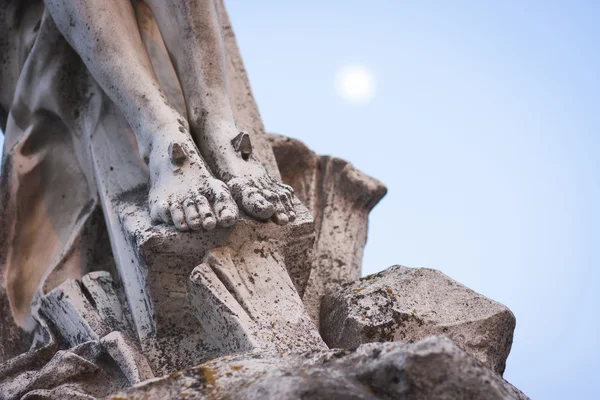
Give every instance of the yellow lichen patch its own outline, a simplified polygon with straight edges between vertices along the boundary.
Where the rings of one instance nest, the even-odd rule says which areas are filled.
[[[202,373],[202,375],[205,381],[204,383],[208,386],[212,386],[215,387],[216,385],[216,377],[212,369],[207,367],[202,366],[194,367]]]
[[[175,379],[176,379],[182,375],[182,373],[180,372],[175,372],[170,374],[170,378]]]
[[[360,288],[356,288],[350,291],[352,292],[349,293],[355,294],[353,293],[357,293],[365,289],[366,288],[362,287]]]
[[[186,392],[181,392],[179,395],[179,397],[184,399],[190,396],[190,393]]]
[[[231,365],[230,368],[235,371],[241,370],[242,368],[242,366],[236,365]]]
[[[393,293],[392,289],[388,287],[386,290],[386,291],[388,294],[392,294]]]

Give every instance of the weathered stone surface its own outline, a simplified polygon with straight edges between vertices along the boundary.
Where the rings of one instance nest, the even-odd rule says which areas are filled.
[[[123,374],[132,385],[154,377],[154,375],[138,344],[132,339],[118,331],[114,331],[99,340],[101,345],[117,364]]]
[[[85,295],[82,287],[78,281],[69,279],[53,290],[41,299],[41,313],[51,324],[54,332],[59,338],[60,342],[70,348],[87,341],[97,340],[111,331],[111,328],[102,318],[95,307]]]
[[[246,132],[250,135],[253,148],[258,154],[264,166],[272,177],[279,180],[280,176],[273,152],[265,134],[265,129],[255,100],[253,96],[249,81],[237,43],[223,0],[217,0],[216,4],[219,9],[223,32],[224,43],[227,53],[227,72],[228,92],[237,126],[240,131]]]
[[[315,221],[316,240],[315,247],[315,260],[303,300],[311,316],[318,323],[321,298],[328,292],[337,290],[341,284],[353,282],[360,277],[363,252],[367,237],[368,223],[368,214],[386,193],[387,189],[382,183],[368,176],[356,169],[347,161],[334,157],[317,155],[300,141],[277,135],[269,135],[283,182],[293,187],[296,195],[311,212]]]
[[[5,363],[0,366],[0,400],[35,399],[51,399],[55,400],[74,399],[92,399],[98,396],[104,396],[132,385],[98,341],[88,341],[68,350],[58,350],[48,348],[26,353]]]
[[[202,264],[195,268],[191,274],[189,294],[192,304],[196,309],[196,316],[210,340],[222,349],[223,354],[259,349],[275,349],[282,352],[299,351],[311,349],[327,349],[314,323],[307,313],[288,273],[282,265],[283,256],[279,251],[276,243],[248,241],[237,248],[223,247],[210,250]]]
[[[382,272],[365,277],[351,284],[346,285],[338,292],[327,295],[322,302],[320,331],[327,344],[331,347],[352,348],[366,342],[389,341],[413,342],[430,335],[446,335],[489,368],[499,374],[503,373],[511,347],[516,318],[508,308],[469,289],[436,270],[424,268],[409,268],[401,266],[394,266]]]
[[[151,378],[155,376],[139,345],[135,340],[127,317],[128,309],[118,288],[107,272],[93,272],[78,280],[68,279],[39,300],[38,324],[31,349],[27,352],[0,364],[0,400],[28,398],[37,399],[92,398],[105,395]]]
[[[142,383],[123,392],[112,395],[110,399],[184,398],[189,399],[297,399],[421,399],[434,400],[479,399],[483,400],[518,399],[528,399],[524,394],[470,356],[449,339],[444,337],[430,337],[413,344],[387,343],[373,343],[360,346],[357,350],[350,352],[342,350],[316,351],[281,356],[277,353],[247,353],[222,357],[185,371]]]
[[[135,333],[154,373],[161,374],[184,368],[230,352],[236,339],[224,332],[220,335],[208,335],[197,317],[203,314],[193,304],[194,293],[189,291],[192,271],[201,264],[207,251],[219,247],[242,248],[242,244],[260,242],[277,246],[281,266],[290,276],[295,289],[287,291],[288,297],[302,296],[307,286],[313,261],[314,223],[309,211],[296,200],[296,219],[284,226],[243,217],[232,228],[219,228],[206,232],[180,232],[169,226],[153,223],[148,213],[147,192],[148,171],[136,150],[135,140],[123,119],[108,119],[98,126],[90,145],[100,199],[104,210],[117,270],[131,313]],[[122,163],[128,164],[128,175],[115,173],[111,168]]]
[[[292,286],[282,285],[272,288],[271,294],[291,298],[299,296],[308,279],[312,258],[312,250],[314,239],[312,218],[299,202],[299,214],[294,222],[282,227],[271,222],[265,223],[245,218],[239,220],[233,228],[219,228],[203,234],[195,232],[178,232],[170,227],[152,224],[143,203],[134,196],[122,198],[108,207],[116,213],[109,216],[114,222],[114,238],[122,242],[123,246],[114,250],[120,277],[131,309],[137,335],[154,371],[161,374],[186,367],[228,353],[232,349],[237,338],[224,331],[214,334],[207,334],[206,327],[213,322],[203,319],[203,309],[210,306],[197,298],[203,293],[198,287],[197,275],[192,272],[202,263],[208,251],[216,248],[229,247],[237,259],[250,259],[256,255],[250,245],[259,247],[274,246],[279,254],[277,267],[281,273],[289,273]],[[232,282],[235,288],[249,278],[242,269],[238,272],[244,277]],[[318,329],[313,325],[314,336],[318,336]]]
[[[122,293],[118,290],[116,284],[109,273],[105,271],[98,271],[89,273],[83,276],[81,280],[82,286],[88,295],[90,300],[94,305],[99,315],[112,330],[117,330],[122,332],[133,333],[132,324],[130,320],[131,316],[129,310],[126,299]]]
[[[61,347],[73,347],[88,341],[96,341],[112,332],[119,331],[126,335],[136,337],[129,321],[129,310],[126,302],[109,273],[104,271],[87,273],[81,280],[68,279],[39,300],[39,312],[35,314],[39,322],[38,332],[48,329]]]

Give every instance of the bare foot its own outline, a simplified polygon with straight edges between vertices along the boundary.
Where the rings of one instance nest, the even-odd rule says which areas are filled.
[[[293,189],[289,186],[277,181],[270,176],[252,149],[252,144],[248,134],[237,131],[234,123],[228,123],[211,125],[208,121],[204,126],[204,153],[210,166],[215,175],[227,183],[236,202],[243,211],[250,216],[260,220],[266,220],[271,219],[278,224],[283,225],[296,218],[293,203]]]
[[[180,131],[176,128],[176,134],[163,138],[155,139],[149,154],[150,182],[149,204],[152,220],[174,225],[178,230],[185,231],[191,229],[196,230],[200,229],[211,230],[217,226],[228,227],[234,224],[238,216],[238,208],[233,199],[227,186],[221,181],[215,178],[205,164],[189,134]]]

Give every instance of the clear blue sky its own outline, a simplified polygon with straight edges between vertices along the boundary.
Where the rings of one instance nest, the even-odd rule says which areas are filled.
[[[534,399],[600,399],[597,374],[600,369],[599,273],[600,203],[600,1],[468,1],[440,2],[388,0],[336,0],[324,1],[226,0],[233,24],[267,130],[300,139],[317,152],[341,157],[388,185],[389,194],[373,211],[362,273],[372,273],[396,264],[436,268],[475,290],[510,307],[517,317],[517,327],[505,378]],[[348,64],[362,64],[370,69],[379,83],[373,102],[362,106],[348,105],[334,91],[335,71]]]
[[[395,264],[433,267],[475,290],[510,307],[517,317],[517,329],[504,377],[535,399],[600,399],[597,374],[600,369],[600,111],[600,1],[463,1],[443,2],[386,0],[334,0],[324,1],[226,0],[233,24],[267,130],[300,139],[317,152],[345,158],[365,172],[383,181],[390,188],[387,196],[373,211],[362,273],[373,273]],[[379,84],[374,100],[364,107],[350,106],[337,97],[334,88],[335,73],[341,66],[358,63],[370,67]]]

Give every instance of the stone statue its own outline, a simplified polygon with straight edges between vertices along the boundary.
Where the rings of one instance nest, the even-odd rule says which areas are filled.
[[[495,398],[527,398],[501,378],[512,340],[514,317],[507,308],[475,294],[439,273],[394,267],[382,274],[359,280],[369,212],[387,192],[385,186],[337,158],[316,155],[299,141],[265,133],[223,4],[220,0],[110,0],[0,0],[0,126],[5,134],[0,181],[0,399],[63,398],[88,399],[111,395],[133,398],[444,398],[431,393],[477,396],[484,380]],[[439,379],[422,373],[432,368],[418,360],[426,352],[438,367],[461,371],[449,377],[448,390],[439,390]],[[349,354],[328,347],[354,347],[372,341],[393,341],[397,343],[368,344]],[[428,286],[426,297],[409,289]],[[445,334],[455,341],[438,337],[422,340],[425,336]],[[463,305],[478,304],[477,312]],[[443,291],[456,286],[451,295]]]
[[[154,15],[183,92],[186,109],[179,111],[172,106],[160,86],[141,35],[131,1],[92,2],[83,0],[46,0],[45,4],[59,31],[81,58],[96,81],[125,117],[135,134],[140,154],[150,169],[149,204],[152,220],[172,224],[179,230],[213,229],[217,226],[232,227],[238,215],[236,204],[247,214],[262,221],[271,218],[282,225],[295,218],[291,188],[273,179],[264,168],[258,155],[253,153],[250,137],[238,129],[227,90],[225,50],[217,8],[213,1],[181,0],[170,2],[146,0]]]

